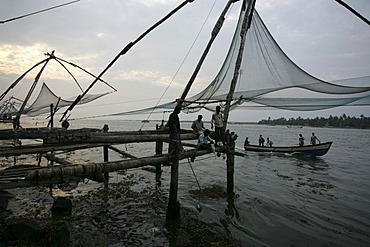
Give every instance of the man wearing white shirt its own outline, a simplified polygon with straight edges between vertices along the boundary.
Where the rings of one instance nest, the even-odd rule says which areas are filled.
[[[210,149],[214,150],[212,143],[213,144],[214,144],[214,140],[209,136],[210,132],[207,128],[199,137],[198,140],[198,150]]]
[[[221,143],[223,144],[225,140],[224,139],[224,134],[223,125],[224,127],[223,120],[223,116],[221,112],[221,108],[220,106],[216,106],[216,112],[212,115],[211,124],[211,129],[213,129],[213,124],[215,127],[215,144],[218,145]]]
[[[197,120],[193,121],[191,128],[192,128],[195,133],[200,135],[205,130],[203,121],[202,120],[203,116],[202,115],[198,115],[198,116]]]

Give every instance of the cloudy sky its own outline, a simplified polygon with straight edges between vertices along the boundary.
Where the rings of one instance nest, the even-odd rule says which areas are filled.
[[[54,51],[56,56],[76,64],[96,75],[100,74],[103,70],[123,48],[182,2],[178,0],[82,0],[60,8],[8,22],[9,19],[69,2],[68,0],[0,0],[0,27],[0,93],[4,90],[29,68],[45,58],[44,53]],[[212,29],[227,0],[197,0],[187,5],[176,14],[134,46],[126,55],[121,57],[104,75],[103,79],[119,91],[92,103],[76,108],[72,113],[72,117],[96,116],[138,109],[155,105],[170,83],[171,85],[163,98],[162,103],[178,98],[191,75],[209,38]],[[275,39],[290,58],[307,72],[321,79],[332,80],[370,75],[370,27],[334,0],[257,0],[256,8]],[[212,48],[189,95],[194,94],[205,87],[214,77],[220,68],[231,40],[240,7],[241,1],[234,4],[227,16],[227,20]],[[285,117],[310,117],[335,115],[370,116],[370,107],[342,107],[331,110],[312,112],[296,112],[276,110],[250,111],[252,110],[234,111],[229,118],[233,121],[257,121],[263,119]],[[39,80],[47,83],[54,92],[65,98],[72,97],[80,93],[79,88],[65,71],[55,62],[50,62]],[[18,87],[12,90],[10,95],[22,98],[40,69],[36,69],[25,78]],[[344,0],[351,6],[370,20],[370,0]],[[87,88],[93,79],[77,70],[69,67],[83,88]],[[97,84],[90,93],[101,93],[112,90],[103,84]],[[182,119],[194,119],[193,115],[188,116],[181,114]],[[153,119],[160,119],[162,114],[152,116]],[[207,120],[211,113],[205,112]],[[134,118],[147,118],[142,115]],[[130,116],[122,119],[130,119],[135,117]]]

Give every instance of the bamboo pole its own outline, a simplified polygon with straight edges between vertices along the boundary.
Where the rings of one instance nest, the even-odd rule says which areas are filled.
[[[0,189],[9,189],[21,187],[30,187],[39,185],[64,183],[65,179],[74,180],[79,180],[85,178],[89,178],[93,180],[95,174],[100,174],[106,172],[112,172],[120,170],[131,169],[146,166],[158,165],[168,163],[172,157],[172,156],[168,154],[163,155],[133,159],[91,164],[78,164],[70,166],[64,166],[60,165],[51,167],[36,167],[13,170],[4,170],[0,171]],[[204,150],[198,151],[194,148],[183,153],[179,154],[179,160],[187,158],[200,156],[212,153],[212,150]],[[227,152],[226,147],[217,147],[216,152]]]
[[[157,135],[154,134],[150,135],[132,135],[110,136],[98,136],[92,137],[88,139],[72,139],[59,144],[41,145],[38,144],[34,145],[23,145],[19,147],[0,147],[0,156],[4,157],[13,156],[17,156],[27,154],[41,153],[62,150],[68,150],[73,151],[73,150],[97,147],[105,145],[111,145],[115,144],[147,142],[164,141],[162,142],[168,141],[168,134],[159,134]],[[193,140],[197,138],[196,134],[190,133],[186,134],[182,134],[181,136],[183,140]]]
[[[69,144],[50,146],[45,146],[37,144],[38,145],[23,145],[20,147],[15,147],[7,148],[9,147],[1,148],[0,149],[0,156],[4,157],[15,156],[31,154],[42,153],[50,152],[55,151],[73,151],[81,149],[85,149],[98,147],[104,145],[104,143],[96,143],[92,144],[86,143],[82,143],[80,144]]]
[[[108,162],[109,160],[108,150],[108,146],[106,145],[104,145],[103,148],[103,158],[104,162]],[[109,179],[109,174],[108,172],[104,172],[104,185],[106,189],[108,187]]]
[[[109,138],[113,140],[126,140],[126,139],[130,142],[152,141],[156,141],[156,138],[160,138],[160,140],[164,141],[168,139],[168,132],[164,131],[152,132],[148,131],[142,132],[138,131],[134,132],[101,132],[94,129],[73,129],[69,130],[60,128],[37,128],[33,129],[9,130],[0,130],[0,140],[27,139],[42,139],[50,137],[60,137],[60,138],[65,136],[84,137],[85,139],[89,139],[93,142]],[[196,139],[196,135],[191,131],[183,131],[179,134],[186,139]]]
[[[166,221],[168,222],[172,222],[178,220],[180,215],[180,206],[177,198],[178,194],[178,190],[179,168],[179,145],[173,145],[175,154],[173,156],[172,154],[171,163],[172,161],[171,168],[170,189],[169,197],[166,216]]]
[[[101,78],[116,61],[123,55],[124,55],[137,43],[153,30],[164,22],[168,19],[183,7],[187,4],[192,2],[195,0],[186,0],[178,6],[165,16],[149,28],[143,33],[135,40],[126,45],[115,57],[108,65],[95,79],[81,95],[77,97],[75,101],[70,106],[63,114],[63,115],[61,119],[62,121],[67,114],[69,110],[70,112],[75,106]]]
[[[225,19],[225,16],[232,4],[240,0],[229,0],[223,10],[217,21],[217,22],[214,27],[211,34],[211,37],[199,61],[194,71],[185,88],[177,104],[177,106],[182,106],[182,104],[191,88],[191,87],[197,76],[200,70],[202,65],[205,60],[207,55],[223,24]]]
[[[69,130],[61,128],[53,127],[55,128],[44,127],[46,128],[26,128],[14,130],[10,130],[8,129],[4,130],[0,130],[0,140],[26,139],[42,139],[55,136],[56,137],[70,135],[77,135],[84,136],[87,138],[93,133],[98,131],[102,133],[100,129],[91,129],[87,128],[81,129],[71,129]]]
[[[57,163],[63,165],[59,167],[73,166],[75,165],[71,163],[64,159],[59,158],[54,155],[46,154],[41,155],[43,156],[49,160],[50,161],[54,161]],[[87,178],[94,181],[99,182],[103,181],[106,182],[106,177],[102,176],[102,174],[86,174],[86,178]],[[6,174],[6,178],[8,176],[7,172]],[[23,175],[27,175],[26,173]],[[16,170],[18,170],[17,168]]]
[[[44,64],[36,76],[34,81],[23,102],[20,108],[19,109],[18,113],[16,115],[17,118],[21,118],[20,117],[23,113],[24,109],[28,102],[38,82],[40,78],[42,73],[47,65],[54,54],[54,51],[52,51],[51,56],[47,59],[46,60]]]
[[[111,145],[107,145],[108,148],[120,154],[125,157],[130,158],[137,158],[137,157],[129,153],[119,149]]]
[[[50,104],[50,118],[48,126],[49,126],[50,123],[50,127],[53,128],[54,126],[54,105],[52,104]]]
[[[59,158],[54,155],[54,153],[47,154],[45,153],[41,155],[43,156],[48,160],[52,162],[54,162],[64,165],[64,166],[73,165],[73,164],[64,159]]]
[[[108,162],[109,161],[108,150],[108,145],[104,145],[103,148],[103,160],[104,162]],[[109,178],[109,174],[110,173],[106,172],[104,174],[104,184],[105,188],[108,188]],[[105,124],[103,128],[104,133],[105,132],[108,132],[109,128],[107,124]]]
[[[227,192],[229,195],[234,193],[234,167],[235,157],[232,152],[235,152],[235,141],[237,136],[226,131],[227,124],[233,98],[233,96],[238,79],[242,60],[243,59],[244,47],[247,31],[250,27],[254,10],[255,2],[257,0],[250,0],[244,15],[240,34],[241,40],[236,62],[236,63],[232,80],[230,84],[230,88],[226,98],[226,104],[224,112],[224,123],[223,130],[227,135],[227,146],[229,151],[232,151],[227,153]],[[243,8],[245,8],[246,1],[243,1]]]
[[[71,135],[79,136],[83,136],[87,138],[93,137],[118,136],[142,136],[164,134],[168,134],[168,131],[163,129],[151,131],[124,131],[104,132],[100,129],[90,128],[74,129],[56,128],[58,127],[52,128],[46,127],[44,128],[25,128],[16,130],[8,129],[0,130],[0,140],[26,139],[43,139],[49,137],[57,136],[59,137]],[[190,130],[181,130],[181,134],[190,134],[194,132]]]
[[[25,178],[29,180],[42,180],[57,177],[61,175],[79,177],[83,178],[87,174],[109,172],[128,169],[137,168],[145,166],[166,163],[171,159],[173,155],[165,154],[164,155],[125,160],[114,161],[101,163],[85,164],[77,164],[73,166],[63,167],[46,167],[43,169],[39,169],[29,172]],[[212,150],[203,150],[199,151],[192,149],[180,154],[178,159],[188,158],[194,156],[201,156],[207,154],[212,153]]]
[[[227,124],[228,119],[231,106],[231,101],[233,100],[233,96],[238,79],[240,71],[241,64],[243,57],[245,41],[247,33],[248,30],[251,24],[256,0],[250,0],[247,9],[243,18],[243,21],[240,36],[241,34],[241,40],[239,49],[237,57],[236,64],[234,71],[233,78],[230,84],[230,88],[226,98],[226,104],[224,112],[224,131],[226,130]],[[244,3],[245,5],[245,0],[244,1],[243,5]]]
[[[227,166],[227,192],[229,195],[234,194],[234,169],[235,155],[232,153],[234,150],[235,152],[235,136],[233,132],[230,134],[228,130],[226,133],[227,147],[227,149],[232,152],[231,152],[227,152],[227,158],[226,162]]]
[[[155,180],[157,185],[160,186],[161,184],[161,175],[162,171],[161,168],[161,164],[154,166],[156,167]],[[162,155],[163,149],[163,141],[156,141],[155,147],[155,151],[156,155]],[[160,131],[160,128],[157,124],[156,129],[158,131]]]

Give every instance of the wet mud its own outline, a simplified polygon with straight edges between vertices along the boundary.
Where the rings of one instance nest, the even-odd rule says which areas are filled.
[[[39,243],[7,242],[5,246],[47,246],[46,238],[61,225],[67,225],[70,234],[69,246],[109,246],[113,247],[126,246],[242,246],[216,224],[203,223],[197,218],[198,213],[194,210],[181,207],[179,220],[171,223],[166,222],[166,214],[168,191],[157,186],[154,181],[150,182],[142,175],[124,172],[118,175],[120,181],[111,182],[107,188],[100,184],[89,181],[82,181],[86,184],[79,184],[77,188],[70,191],[63,191],[55,185],[52,195],[49,194],[49,187],[22,188],[9,190],[9,203],[6,211],[1,212],[1,225],[0,234],[9,223],[19,219],[35,219],[47,233]],[[51,209],[54,201],[58,196],[70,199],[73,205],[71,213],[58,215],[52,213]],[[212,195],[225,196],[223,187],[203,189],[202,196],[206,197]],[[194,191],[194,196],[201,192]]]

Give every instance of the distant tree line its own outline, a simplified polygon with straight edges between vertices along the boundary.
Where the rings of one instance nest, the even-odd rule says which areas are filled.
[[[350,117],[349,115],[344,114],[339,117],[330,115],[328,118],[321,117],[311,118],[307,118],[305,119],[300,117],[296,118],[291,118],[287,119],[283,117],[276,119],[272,120],[270,116],[267,120],[262,120],[257,123],[259,124],[274,125],[301,126],[322,127],[326,127],[349,128],[355,128],[370,129],[370,117],[366,117],[362,115],[358,118],[354,117]]]

